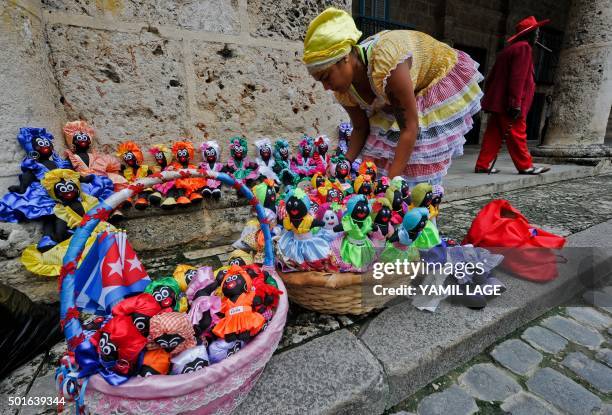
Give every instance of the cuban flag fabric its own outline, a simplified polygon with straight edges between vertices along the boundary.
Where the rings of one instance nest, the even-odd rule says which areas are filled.
[[[75,275],[76,306],[81,310],[101,315],[108,315],[115,304],[128,296],[143,292],[151,280],[132,247],[127,240],[127,234],[123,231],[105,231],[100,233],[87,255],[80,265]]]

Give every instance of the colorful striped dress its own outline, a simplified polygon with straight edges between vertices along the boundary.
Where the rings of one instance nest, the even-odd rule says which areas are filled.
[[[392,163],[399,138],[399,127],[391,110],[390,103],[385,91],[388,78],[397,65],[411,58],[410,74],[414,86],[418,113],[419,131],[413,152],[403,174],[411,187],[420,182],[439,184],[450,166],[452,158],[463,154],[464,136],[472,127],[472,116],[480,111],[480,101],[482,93],[478,84],[483,78],[477,69],[479,65],[465,53],[454,49],[424,33],[413,31],[398,30],[381,32],[360,43],[366,57],[368,74],[371,87],[376,96],[371,104],[366,103],[352,86],[348,92],[335,93],[336,99],[344,106],[358,106],[366,112],[370,122],[370,132],[359,158],[376,162],[380,172],[385,176]]]

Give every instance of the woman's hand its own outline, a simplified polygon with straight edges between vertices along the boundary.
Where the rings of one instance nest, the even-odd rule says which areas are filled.
[[[343,106],[350,118],[353,130],[349,138],[349,143],[347,152],[345,156],[351,163],[359,156],[364,145],[370,129],[369,120],[364,110],[363,110],[357,106],[353,107],[349,107]]]
[[[400,129],[400,136],[396,149],[394,159],[388,172],[388,177],[393,178],[393,177],[402,175],[413,151],[418,132],[418,115],[414,91],[414,87],[410,75],[410,61],[406,61],[398,65],[391,73],[388,79],[385,92],[388,97],[392,107],[394,115]]]

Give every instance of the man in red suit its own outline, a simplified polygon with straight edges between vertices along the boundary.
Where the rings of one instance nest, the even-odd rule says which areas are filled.
[[[508,150],[515,166],[520,174],[540,174],[550,169],[533,166],[532,159],[527,146],[526,119],[534,96],[535,86],[532,48],[538,37],[539,27],[549,22],[549,20],[537,21],[534,16],[530,16],[520,21],[516,27],[516,33],[507,40],[508,44],[498,55],[492,70],[485,83],[485,94],[482,101],[482,109],[490,114],[477,163],[475,169],[476,173],[496,173],[500,171],[492,167],[502,144],[502,139],[506,140]]]

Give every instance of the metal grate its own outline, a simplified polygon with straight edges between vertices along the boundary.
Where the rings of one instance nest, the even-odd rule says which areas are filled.
[[[381,31],[386,30],[410,30],[415,28],[409,25],[391,22],[386,20],[363,16],[354,16],[355,22],[358,28],[363,34],[363,38],[366,38]]]

